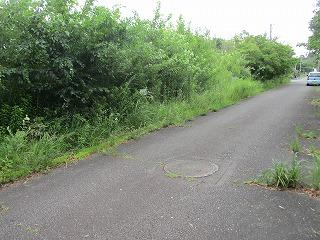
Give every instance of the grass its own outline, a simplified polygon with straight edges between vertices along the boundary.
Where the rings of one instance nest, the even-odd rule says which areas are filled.
[[[266,85],[260,82],[247,79],[239,79],[241,80],[225,81],[200,94],[195,94],[187,100],[178,100],[161,103],[144,103],[140,105],[121,122],[114,116],[108,116],[104,118],[100,116],[90,122],[85,122],[81,124],[74,124],[75,126],[61,134],[59,130],[54,131],[55,127],[53,127],[51,133],[46,133],[35,139],[30,138],[30,134],[29,130],[23,131],[0,137],[0,184],[8,183],[27,176],[37,172],[42,172],[54,167],[83,159],[96,152],[100,152],[113,147],[130,139],[135,139],[147,133],[166,126],[175,125],[180,125],[197,116],[203,115],[211,111],[216,111],[220,109],[233,104],[241,100],[257,94],[273,86],[279,86],[279,84],[269,83]]]
[[[267,81],[263,83],[264,87],[264,89],[268,90],[271,89],[275,88],[288,84],[290,82],[290,78],[286,76],[285,76],[275,79]]]
[[[312,179],[311,184],[302,182],[301,177],[301,161],[297,161],[297,153],[300,152],[301,147],[298,136],[290,144],[291,149],[294,153],[294,157],[290,164],[286,164],[282,162],[274,162],[273,167],[263,172],[259,178],[246,182],[249,183],[254,183],[260,185],[282,189],[302,187],[306,190],[314,190],[318,191],[320,188],[320,150],[314,147],[310,147],[308,150],[309,154],[313,157],[314,162],[310,174],[307,175],[307,177]],[[312,139],[308,134],[305,138]],[[305,133],[299,130],[298,130],[299,133]],[[304,135],[299,134],[303,137]]]
[[[291,150],[295,153],[297,153],[301,151],[301,145],[298,137],[294,138],[290,143],[290,146]]]
[[[307,149],[308,153],[309,154],[314,157],[319,156],[320,156],[320,149],[319,149],[314,146],[312,146]]]
[[[301,132],[301,137],[308,139],[317,139],[318,135],[319,134],[314,131],[308,130],[306,131],[302,133]]]
[[[174,172],[167,172],[166,171],[165,176],[169,178],[174,179],[182,177],[183,176],[179,174]]]
[[[272,187],[281,188],[281,189],[288,188],[294,188],[298,185],[300,178],[300,162],[297,161],[296,157],[295,156],[291,163],[291,164],[288,165],[284,163],[280,162],[274,162],[273,167],[270,169],[262,173],[262,174],[256,181],[256,183]]]
[[[320,149],[317,148],[313,146],[311,146],[308,150],[309,154],[313,157],[313,166],[310,173],[311,181],[311,187],[317,190],[319,190],[320,188]]]
[[[318,133],[314,131],[310,130],[304,130],[298,127],[297,126],[296,131],[299,137],[307,139],[317,139],[318,137]]]
[[[318,190],[320,189],[320,155],[316,155],[314,158],[314,165],[311,172],[312,180],[312,187]]]

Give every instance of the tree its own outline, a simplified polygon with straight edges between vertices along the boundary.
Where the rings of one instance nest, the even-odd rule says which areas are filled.
[[[255,78],[264,81],[270,80],[292,72],[295,63],[295,59],[293,58],[294,52],[290,46],[279,43],[274,40],[269,40],[264,36],[260,35],[256,36],[244,35],[246,36],[239,37],[235,40],[238,48],[243,55],[244,55],[247,62],[247,66]]]
[[[314,15],[310,23],[309,27],[312,32],[312,36],[309,37],[308,44],[308,48],[314,52],[318,59],[320,56],[320,1],[318,1],[316,10],[314,11]]]

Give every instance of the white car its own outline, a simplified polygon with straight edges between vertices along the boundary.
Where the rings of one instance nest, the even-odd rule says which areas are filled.
[[[310,72],[307,76],[307,84],[305,85],[309,86],[316,85],[320,85],[320,72]]]

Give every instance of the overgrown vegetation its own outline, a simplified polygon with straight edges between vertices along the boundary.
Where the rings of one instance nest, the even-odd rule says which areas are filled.
[[[155,129],[172,124],[179,124],[198,115],[221,108],[285,82],[294,62],[292,50],[287,46],[268,40],[263,36],[246,36],[229,41],[212,39],[209,35],[191,31],[182,18],[175,24],[167,17],[161,15],[160,6],[155,10],[154,18],[150,20],[141,19],[137,14],[130,18],[122,18],[119,9],[111,9],[94,5],[92,0],[87,0],[83,6],[78,5],[76,0],[0,0],[0,183],[9,182],[34,172],[44,170],[72,158],[83,157],[95,151]],[[82,154],[76,153],[85,147]]]
[[[251,36],[246,33],[244,33],[235,39],[235,40],[241,53],[244,55],[247,61],[247,65],[251,71],[254,77],[263,81],[267,81],[292,72],[292,66],[296,63],[296,59],[292,58],[293,54],[293,49],[289,46],[285,46],[282,44],[275,41],[270,41],[264,36]]]
[[[300,60],[297,64],[296,67],[296,69],[300,71],[301,68],[301,73],[305,74],[314,71],[318,66],[318,62],[316,56],[313,52],[309,52],[307,56],[300,56],[301,59]]]

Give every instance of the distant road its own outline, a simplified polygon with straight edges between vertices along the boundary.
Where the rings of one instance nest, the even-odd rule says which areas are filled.
[[[300,240],[320,239],[320,201],[297,193],[272,191],[257,187],[245,185],[244,181],[256,176],[263,170],[271,166],[273,159],[285,160],[292,158],[288,145],[294,130],[294,125],[308,121],[312,115],[308,99],[313,93],[313,87],[306,87],[304,81],[298,80],[283,88],[269,91],[217,112],[196,119],[180,127],[170,127],[150,134],[138,140],[128,142],[120,146],[116,155],[96,155],[87,160],[66,168],[62,167],[49,173],[26,182],[13,185],[0,191],[0,201],[2,208],[0,212],[0,239],[72,239],[76,240],[85,239],[190,239],[194,240],[213,239]],[[184,180],[173,175],[164,176],[163,167],[180,161],[193,162],[201,161],[219,166],[219,170],[208,177]],[[198,172],[209,170],[205,167]],[[190,166],[189,171],[197,170]]]

